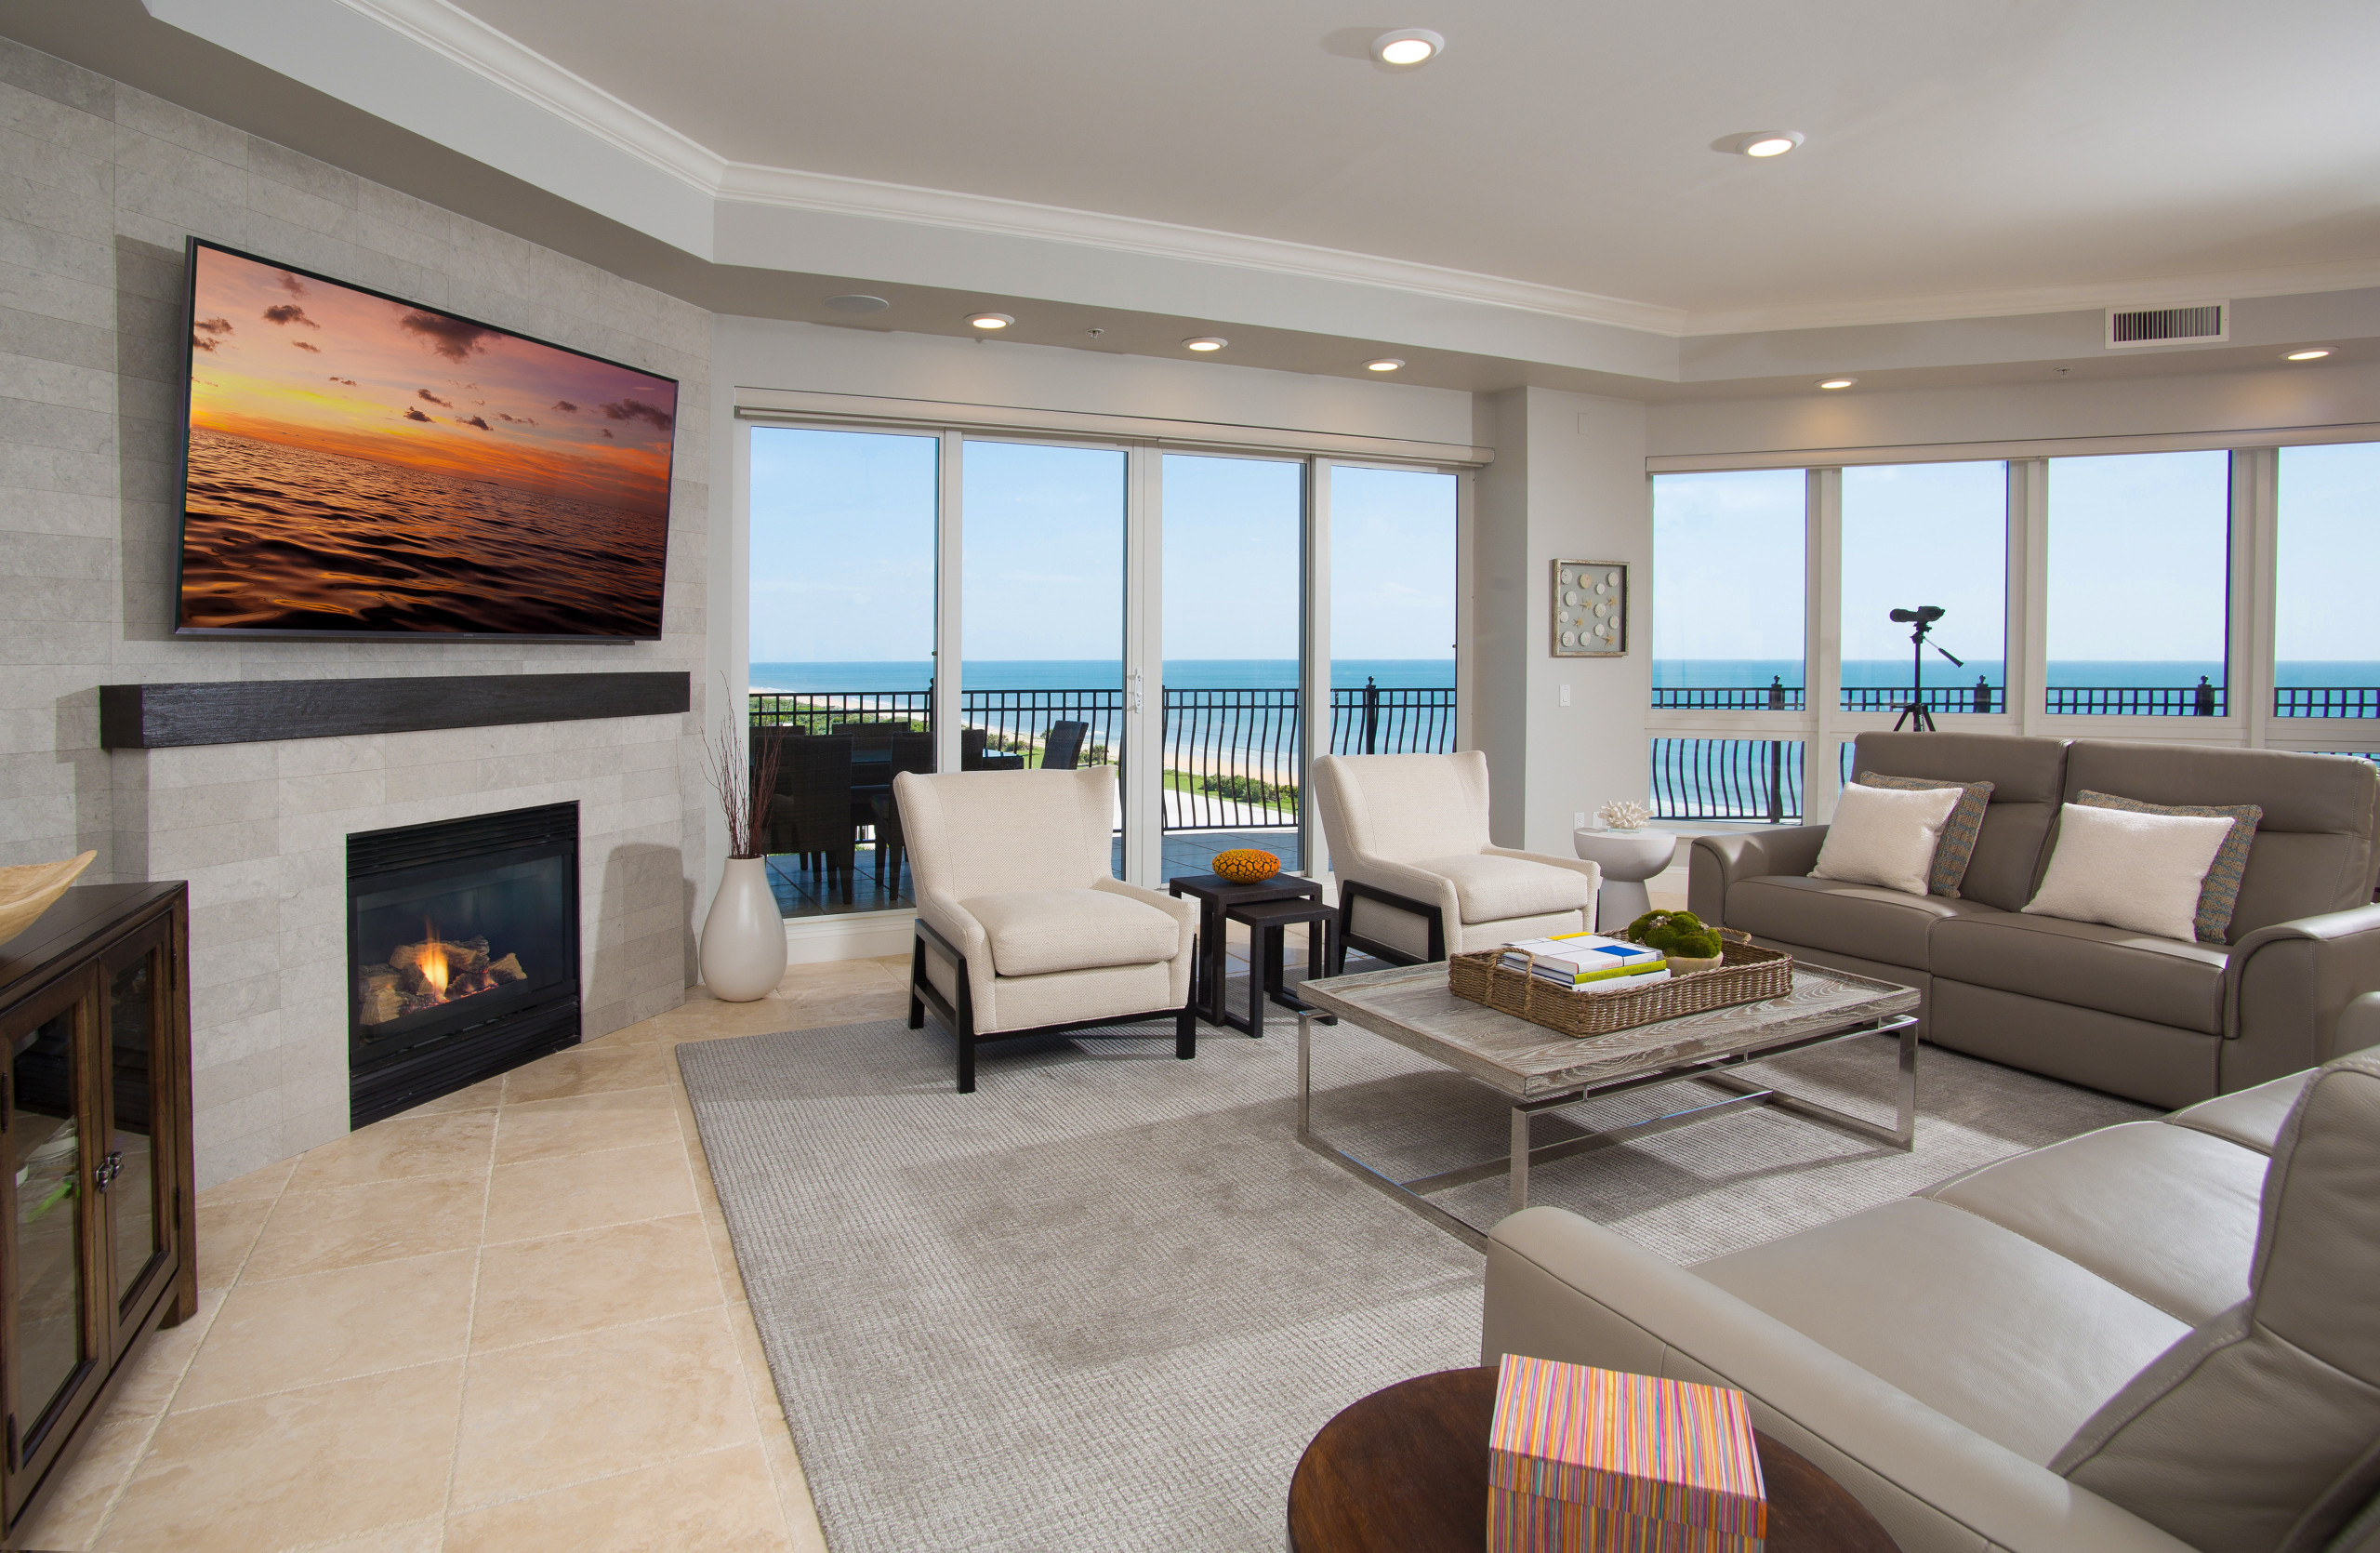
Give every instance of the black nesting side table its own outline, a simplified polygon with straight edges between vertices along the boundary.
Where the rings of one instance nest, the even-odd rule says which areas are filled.
[[[1285,930],[1302,923],[1308,930],[1308,975],[1322,976],[1331,962],[1330,936],[1336,926],[1337,909],[1316,898],[1290,898],[1271,901],[1236,903],[1226,908],[1226,919],[1248,925],[1251,936],[1248,1012],[1244,1020],[1224,1009],[1224,1021],[1255,1038],[1263,1038],[1266,999],[1297,1013],[1310,1012],[1310,1006],[1284,990]]]
[[[1200,909],[1200,940],[1195,971],[1192,1002],[1201,1018],[1210,1024],[1238,1028],[1223,1006],[1226,954],[1225,912],[1234,906],[1283,899],[1320,899],[1322,888],[1320,881],[1282,872],[1253,885],[1238,883],[1210,874],[1175,877],[1167,882],[1171,896],[1197,899]]]

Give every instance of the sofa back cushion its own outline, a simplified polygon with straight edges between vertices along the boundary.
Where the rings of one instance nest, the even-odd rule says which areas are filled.
[[[1994,784],[1970,862],[1959,886],[1960,896],[2013,912],[2032,897],[2048,832],[2066,796],[2066,740],[2043,737],[1939,732],[1936,733],[1865,733],[1857,739],[1854,773]]]
[[[2079,740],[2068,751],[2065,780],[2067,801],[2078,801],[2084,789],[2168,806],[2257,804],[2263,813],[2241,880],[2228,936],[2235,943],[2260,927],[2370,902],[2375,869],[2374,827],[2380,816],[2380,772],[2365,762],[2344,757],[2173,744]]]
[[[2101,1407],[2053,1460],[2052,1469],[2209,1553],[2316,1553],[2380,1490],[2380,1052],[2334,1059],[2303,1092],[2281,1135],[2266,1175],[2249,1297],[2179,1341]]]

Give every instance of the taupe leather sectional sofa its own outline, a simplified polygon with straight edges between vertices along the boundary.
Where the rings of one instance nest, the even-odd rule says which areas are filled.
[[[1856,772],[1996,783],[1960,897],[1920,896],[1809,877],[1827,829],[1818,825],[1695,839],[1690,864],[1690,906],[1698,914],[1808,961],[1915,987],[1924,995],[1924,1035],[1940,1045],[2169,1108],[2316,1067],[2334,1054],[2334,1028],[2350,998],[2380,987],[2380,906],[2373,905],[2380,776],[2370,763],[2342,757],[2149,743],[1944,733],[1864,734],[1857,740]],[[2060,805],[2087,789],[2161,804],[2259,804],[2263,810],[2227,944],[2184,943],[2113,927],[2021,914],[2047,867]]]
[[[2380,1052],[2364,1052],[2155,1121],[2120,1125],[1999,1161],[1911,1198],[1685,1269],[1559,1208],[1527,1208],[1493,1230],[1487,1273],[1482,1362],[1508,1352],[1734,1387],[1748,1393],[1756,1424],[1828,1470],[1884,1521],[1906,1553],[2380,1553]],[[2342,1041],[2380,1042],[2380,995],[2360,999],[2343,1022]]]

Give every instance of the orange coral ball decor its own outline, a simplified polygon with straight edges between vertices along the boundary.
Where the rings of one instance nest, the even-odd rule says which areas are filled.
[[[1211,865],[1215,874],[1235,883],[1252,884],[1270,879],[1280,871],[1281,864],[1278,857],[1269,852],[1258,849],[1233,849],[1214,855]]]

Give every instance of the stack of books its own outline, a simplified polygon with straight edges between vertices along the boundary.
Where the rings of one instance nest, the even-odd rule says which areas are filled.
[[[1499,1553],[1760,1553],[1767,1530],[1765,1492],[1748,1403],[1741,1391],[1508,1354],[1502,1360],[1491,1431],[1487,1548]]]
[[[1501,963],[1510,969],[1527,972],[1540,979],[1579,992],[1632,991],[1671,976],[1661,952],[1635,944],[1587,932],[1508,943],[1501,951]]]

